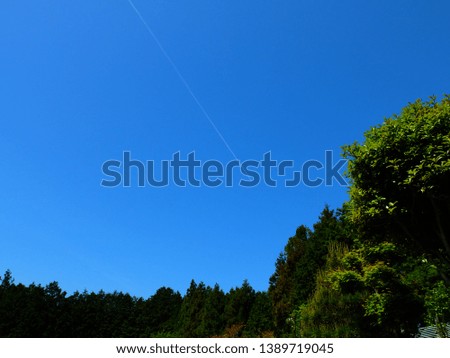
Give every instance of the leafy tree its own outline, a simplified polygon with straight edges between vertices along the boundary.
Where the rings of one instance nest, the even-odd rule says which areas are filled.
[[[293,327],[293,331],[296,336],[303,337],[356,337],[361,336],[361,331],[363,312],[360,293],[339,290],[332,283],[330,276],[344,269],[342,259],[348,253],[348,249],[344,244],[332,243],[329,248],[329,252],[326,264],[319,272],[316,278],[316,286],[314,293],[306,303],[301,305],[291,314],[289,322]]]
[[[325,269],[318,275],[316,289],[311,299],[299,311],[293,318],[300,322],[301,336],[340,337],[410,337],[415,334],[423,313],[423,301],[414,288],[409,283],[403,263],[405,258],[399,248],[394,243],[384,242],[376,245],[362,246],[349,251],[345,246],[331,245],[329,256]]]
[[[427,102],[418,100],[404,108],[401,113],[385,120],[383,124],[373,128],[365,133],[365,142],[344,146],[344,156],[349,159],[348,172],[352,182],[349,205],[353,222],[357,225],[364,240],[395,240],[421,254],[425,253],[428,259],[435,263],[444,280],[450,285],[450,207],[450,97],[446,94],[440,103],[433,97]]]

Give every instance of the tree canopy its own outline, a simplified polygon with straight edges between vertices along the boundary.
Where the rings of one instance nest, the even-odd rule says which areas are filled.
[[[419,100],[406,106],[400,114],[386,119],[380,126],[372,128],[365,133],[365,142],[344,146],[344,156],[349,159],[348,173],[352,183],[350,193],[351,219],[363,232],[365,239],[384,238],[388,236],[409,247],[424,253],[438,265],[441,275],[449,284],[450,252],[450,179],[450,98],[447,94],[439,103],[434,96],[427,102]]]

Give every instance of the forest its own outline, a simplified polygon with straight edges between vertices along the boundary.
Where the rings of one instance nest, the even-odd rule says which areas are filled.
[[[435,97],[410,103],[398,113],[365,132],[363,142],[343,146],[341,155],[348,160],[349,198],[340,208],[333,210],[325,206],[313,227],[299,226],[278,257],[266,292],[256,292],[247,280],[225,293],[217,283],[214,288],[193,280],[184,295],[163,286],[147,299],[120,292],[75,292],[69,296],[55,281],[45,285],[16,283],[11,272],[7,271],[0,277],[0,337],[414,337],[421,326],[435,325],[441,337],[447,336],[446,324],[450,321],[450,95],[444,95],[440,101]]]

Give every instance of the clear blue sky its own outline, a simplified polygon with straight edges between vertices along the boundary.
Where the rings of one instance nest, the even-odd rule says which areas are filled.
[[[247,279],[255,289],[266,290],[277,256],[299,224],[313,225],[326,203],[336,209],[347,198],[346,189],[339,186],[311,188],[302,187],[210,188],[101,188],[101,164],[129,149],[137,159],[167,160],[178,150],[185,154],[194,151],[201,160],[214,159],[226,162],[233,158],[127,0],[36,1],[4,0],[0,12],[0,148],[2,155],[0,177],[0,272],[10,269],[18,282],[46,284],[56,279],[65,290],[119,290],[146,297],[164,284],[184,293],[191,279],[211,285],[218,282],[225,291]],[[339,153],[340,146],[362,139],[363,132],[416,99],[450,92],[450,3],[446,1],[319,1],[315,0],[267,1],[199,1],[133,0],[135,5],[239,159],[258,159],[269,149],[277,160],[289,159],[301,163],[311,158],[321,160],[327,148]]]

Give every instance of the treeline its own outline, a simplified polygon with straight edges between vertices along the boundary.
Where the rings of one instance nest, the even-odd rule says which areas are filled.
[[[7,271],[1,279],[0,290],[0,337],[7,337],[173,337],[250,337],[271,335],[272,323],[268,295],[264,292],[256,292],[247,281],[226,293],[217,285],[213,287],[192,281],[184,297],[170,288],[162,287],[148,299],[133,297],[123,292],[106,293],[102,291],[97,293],[91,292],[75,293],[69,296],[59,287],[58,283],[53,282],[44,287],[32,284],[28,286],[14,283],[11,273]]]
[[[297,229],[296,235],[289,239],[285,249],[276,262],[276,271],[270,279],[270,287],[268,292],[256,292],[247,281],[225,293],[217,283],[214,287],[192,281],[184,296],[170,288],[164,287],[158,289],[154,295],[146,299],[131,296],[127,293],[79,292],[69,295],[60,288],[56,281],[45,286],[16,284],[9,270],[0,279],[0,337],[268,337],[290,334],[292,323],[289,318],[300,302],[305,302],[314,290],[316,272],[325,264],[329,243],[335,240],[346,243],[343,222],[330,210],[326,207],[312,231],[303,226]]]
[[[217,283],[214,287],[192,281],[184,296],[170,288],[164,287],[158,289],[154,295],[146,299],[131,296],[127,293],[79,292],[69,295],[60,288],[56,281],[45,286],[16,284],[9,270],[0,279],[0,337],[270,337],[288,334],[290,329],[289,317],[299,303],[305,301],[314,289],[314,278],[318,270],[325,262],[329,242],[336,240],[345,242],[342,221],[326,207],[312,231],[303,226],[297,229],[296,235],[289,240],[284,252],[276,261],[276,271],[270,279],[270,289],[266,292],[256,292],[247,281],[225,293]]]
[[[418,100],[404,108],[401,112],[365,133],[365,141],[343,147],[343,154],[349,161],[347,174],[351,182],[348,201],[335,211],[325,208],[311,229],[301,225],[290,239],[275,263],[275,272],[270,278],[267,292],[256,292],[247,281],[225,293],[217,284],[213,287],[192,281],[184,296],[164,286],[148,299],[134,297],[120,292],[108,293],[77,292],[69,296],[54,282],[46,286],[15,284],[10,272],[6,271],[0,282],[0,336],[5,337],[414,337],[420,325],[435,325],[441,337],[447,336],[446,324],[450,321],[450,97],[445,95],[440,103],[434,97],[426,102]]]

